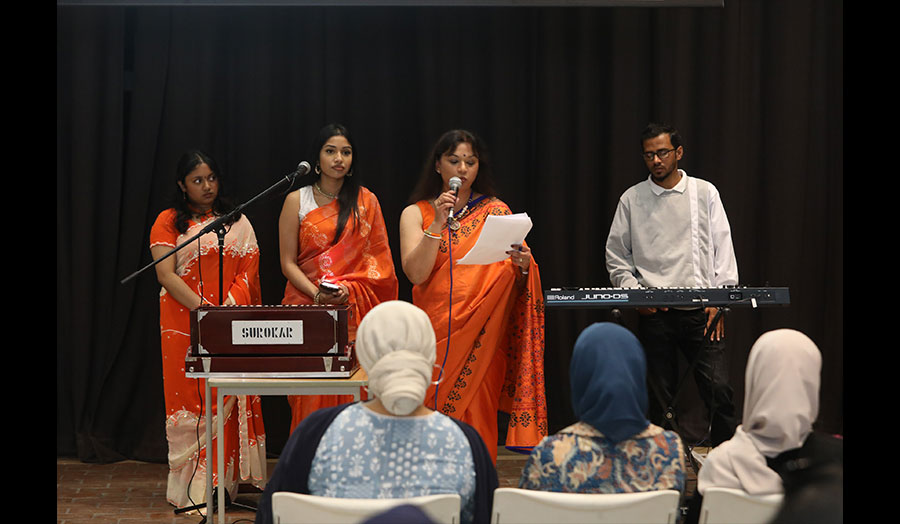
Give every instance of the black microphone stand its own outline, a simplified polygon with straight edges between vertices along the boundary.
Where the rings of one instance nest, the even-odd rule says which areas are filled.
[[[232,218],[240,213],[247,207],[257,200],[266,196],[272,192],[285,181],[289,182],[289,188],[298,176],[309,172],[309,163],[301,162],[295,171],[286,175],[274,184],[248,201],[235,207],[232,211],[216,219],[205,227],[199,232],[174,248],[170,252],[123,279],[120,283],[124,284],[177,252],[206,233],[215,232],[218,239],[218,252],[219,266],[218,270],[219,304],[223,304],[223,261],[225,236],[227,232],[226,225],[232,223]],[[178,514],[210,506],[206,503],[176,509],[173,513]],[[236,505],[255,512],[256,508],[232,502],[226,489],[225,494],[225,506]],[[212,512],[218,511],[217,504],[217,487],[214,487],[212,495]],[[199,524],[205,524],[209,515],[204,515]],[[201,295],[201,306],[204,300]],[[209,452],[206,459],[209,460]],[[207,428],[208,432],[212,428]],[[208,468],[209,472],[213,468]]]
[[[291,186],[298,175],[309,171],[308,163],[302,162],[295,171],[286,175],[274,184],[248,201],[235,207],[232,211],[219,217],[204,227],[201,231],[174,248],[165,255],[153,261],[120,281],[121,285],[126,283],[150,268],[176,253],[187,245],[208,232],[216,232],[219,240],[219,291],[220,305],[223,290],[222,275],[222,263],[224,244],[224,238],[227,231],[225,225],[231,221],[232,217],[240,213],[252,203],[274,191],[278,186],[287,180]]]

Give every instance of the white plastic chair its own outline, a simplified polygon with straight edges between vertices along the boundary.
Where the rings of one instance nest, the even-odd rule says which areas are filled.
[[[605,494],[580,494],[549,492],[512,488],[497,488],[494,494],[491,524],[541,524],[552,523],[559,524],[592,523],[628,524],[632,523],[649,524],[675,524],[679,511],[680,491],[665,490],[637,493]]]
[[[754,496],[737,489],[718,487],[710,487],[705,490],[699,520],[699,524],[764,524],[773,519],[780,508],[783,500],[783,494],[758,495]]]
[[[368,499],[323,497],[289,492],[277,492],[272,494],[272,507],[274,524],[357,524],[399,505],[408,504],[416,506],[428,515],[435,524],[459,524],[459,518],[461,498],[458,494],[443,494],[422,496],[402,499]]]

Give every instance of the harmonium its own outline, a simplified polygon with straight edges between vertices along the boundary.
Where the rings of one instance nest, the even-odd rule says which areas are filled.
[[[191,378],[203,378],[212,376],[246,378],[342,378],[350,376],[359,368],[352,342],[348,341],[348,323],[351,312],[349,305],[279,305],[275,306],[202,306],[190,312],[191,346],[185,360],[185,374]]]

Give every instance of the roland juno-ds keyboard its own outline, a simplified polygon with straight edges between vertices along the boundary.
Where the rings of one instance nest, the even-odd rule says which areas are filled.
[[[564,287],[544,290],[545,307],[592,308],[657,307],[696,307],[747,306],[752,307],[786,305],[790,304],[789,287],[733,287],[711,288],[570,288]]]

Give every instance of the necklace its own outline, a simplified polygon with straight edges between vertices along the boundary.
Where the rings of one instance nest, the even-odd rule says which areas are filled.
[[[188,205],[188,208],[191,213],[192,218],[197,221],[201,221],[205,219],[214,215],[214,210],[211,206],[208,210],[204,211],[196,209],[193,205]]]
[[[458,220],[461,217],[468,211],[469,205],[472,201],[472,197],[471,192],[465,206],[454,216],[448,218],[448,226],[451,230],[455,231],[459,230],[461,226]]]
[[[315,190],[321,194],[329,198],[334,199],[338,197],[338,195],[329,193],[321,189],[317,182],[314,185]]]

